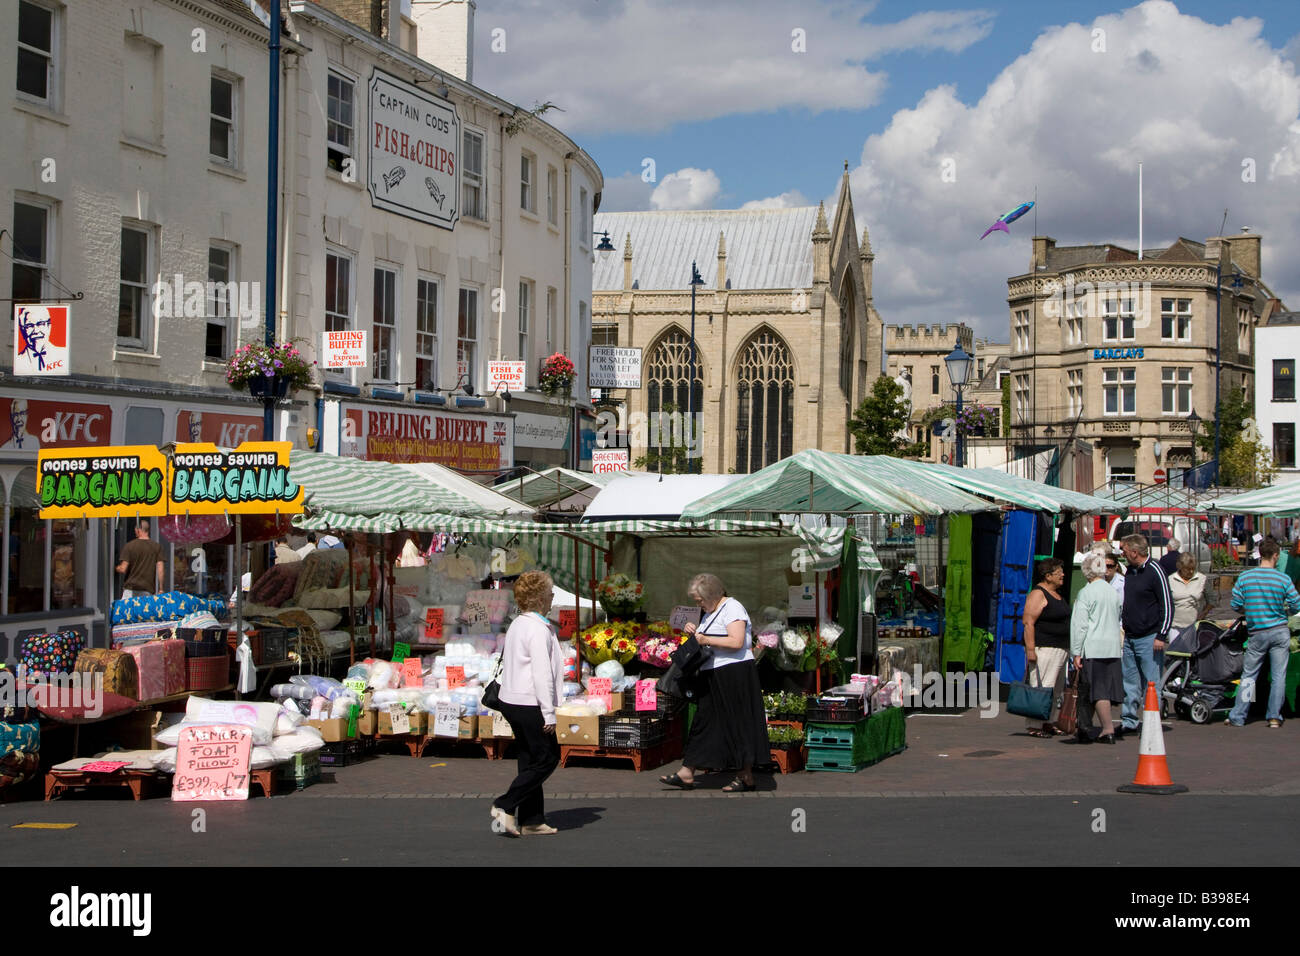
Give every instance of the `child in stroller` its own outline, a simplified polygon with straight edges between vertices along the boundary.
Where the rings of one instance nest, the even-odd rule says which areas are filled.
[[[1245,618],[1241,618],[1225,627],[1223,622],[1203,620],[1185,629],[1166,649],[1167,666],[1162,677],[1162,704],[1173,708],[1174,714],[1200,724],[1208,723],[1218,712],[1226,712],[1231,708],[1244,667],[1244,650],[1248,634]]]

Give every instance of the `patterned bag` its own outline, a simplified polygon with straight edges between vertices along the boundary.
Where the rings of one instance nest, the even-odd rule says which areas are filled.
[[[25,666],[29,678],[44,674],[71,673],[74,669],[77,658],[86,645],[83,635],[76,631],[68,630],[29,636],[23,639],[18,657],[19,666]]]
[[[138,699],[139,679],[135,659],[127,653],[103,649],[83,650],[76,660],[75,669],[76,673],[103,674],[103,692],[117,695],[130,699]]]

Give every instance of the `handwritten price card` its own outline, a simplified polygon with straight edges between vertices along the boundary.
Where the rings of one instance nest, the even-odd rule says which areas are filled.
[[[475,633],[473,628],[489,626],[491,621],[491,614],[486,604],[477,599],[470,599],[463,606],[461,616],[471,633]]]
[[[435,641],[443,639],[444,612],[442,608],[427,608],[424,630],[424,641]]]
[[[248,799],[250,778],[249,769],[253,744],[250,728],[240,725],[212,725],[183,728],[180,736],[172,794],[173,801],[228,801]]]
[[[573,637],[576,632],[578,624],[578,613],[576,609],[562,609],[558,611],[559,629],[558,635],[560,639],[568,639]]]
[[[670,614],[669,623],[671,628],[678,630],[684,629],[685,624],[689,622],[698,625],[701,618],[701,611],[700,607],[682,606],[675,606]]]
[[[636,711],[656,711],[658,707],[657,694],[657,681],[653,679],[644,679],[638,681],[636,685],[636,694],[635,707]]]
[[[492,716],[492,733],[494,737],[500,738],[513,736],[513,731],[508,721],[503,715],[498,712],[494,712]],[[480,716],[480,721],[484,719]]]
[[[423,687],[422,661],[416,657],[409,657],[402,662],[402,671],[404,687],[411,688]]]
[[[457,689],[465,686],[465,673],[463,665],[447,665],[446,672],[449,689]]]
[[[609,678],[600,678],[594,677],[589,679],[587,689],[589,699],[594,699],[599,698],[604,700],[607,710],[612,704],[612,680]]]
[[[396,642],[394,648],[392,658],[392,663],[401,663],[410,656],[410,648],[409,644],[401,642]]]
[[[389,706],[389,718],[391,726],[391,731],[393,735],[406,734],[410,732],[410,719],[408,714],[400,704],[394,704]]]
[[[81,768],[81,772],[92,773],[110,773],[115,772],[124,767],[129,766],[129,762],[121,761],[98,761],[85,765]]]
[[[435,715],[434,736],[457,738],[459,730],[460,710],[459,705],[452,703],[439,703],[436,708]]]

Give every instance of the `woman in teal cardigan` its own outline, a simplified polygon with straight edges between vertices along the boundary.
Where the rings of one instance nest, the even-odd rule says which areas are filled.
[[[1073,606],[1070,627],[1071,637],[1070,648],[1076,668],[1080,670],[1077,703],[1078,727],[1076,738],[1080,744],[1092,744],[1095,740],[1089,733],[1095,712],[1100,722],[1100,731],[1094,742],[1113,745],[1115,741],[1112,718],[1112,703],[1119,705],[1124,699],[1119,595],[1105,578],[1105,555],[1093,550],[1083,557],[1081,569],[1088,583],[1079,593]]]

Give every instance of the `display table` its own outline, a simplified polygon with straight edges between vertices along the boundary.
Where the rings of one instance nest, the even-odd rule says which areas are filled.
[[[889,682],[894,670],[900,670],[911,677],[917,664],[923,673],[942,673],[943,637],[936,635],[926,637],[882,639],[877,652],[877,673],[882,683]]]
[[[889,707],[855,723],[825,723],[810,721],[807,726],[806,736],[808,747],[807,769],[843,772],[857,772],[905,749],[906,722],[902,707]]]

